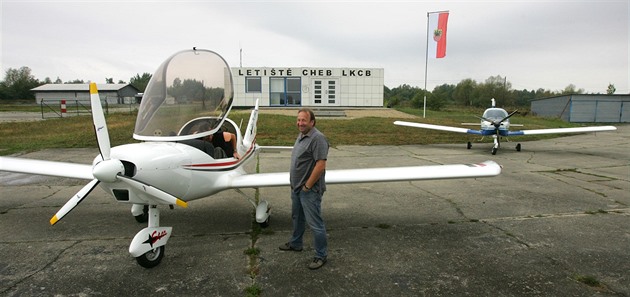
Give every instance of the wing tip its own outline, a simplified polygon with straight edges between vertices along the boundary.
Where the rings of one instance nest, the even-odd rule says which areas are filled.
[[[98,93],[97,86],[95,82],[91,82],[89,86],[90,94],[96,94]]]
[[[184,201],[178,198],[176,200],[176,204],[181,207],[186,208],[187,208],[187,202]]]
[[[50,225],[55,225],[59,220],[60,219],[56,216],[58,215],[54,215],[50,220]]]

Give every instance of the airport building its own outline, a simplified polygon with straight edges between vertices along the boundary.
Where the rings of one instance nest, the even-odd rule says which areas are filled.
[[[54,102],[58,102],[62,100],[66,100],[67,104],[71,105],[82,104],[90,101],[89,84],[45,84],[30,90],[35,93],[36,103],[41,104],[47,101]],[[140,91],[130,84],[97,84],[97,88],[101,99],[105,101],[109,104],[128,104],[137,102],[136,95]]]
[[[564,95],[531,100],[531,111],[535,116],[550,117],[557,117],[569,122],[573,122],[577,123],[584,122],[593,123],[597,122],[602,123],[625,123],[630,122],[630,95],[625,95],[587,94],[575,94],[571,95]]]
[[[314,108],[321,107],[382,107],[384,100],[384,68],[322,68],[298,67],[282,68],[274,67],[231,67],[234,83],[234,107],[253,107],[257,98],[261,107],[297,107],[301,106]]]

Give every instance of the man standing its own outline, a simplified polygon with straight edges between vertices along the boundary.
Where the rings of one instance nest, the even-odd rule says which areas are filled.
[[[309,269],[317,269],[323,266],[327,260],[327,239],[325,225],[321,213],[321,203],[323,194],[326,189],[325,180],[325,170],[329,145],[327,139],[315,126],[316,122],[314,112],[309,109],[299,109],[297,119],[297,125],[299,133],[293,148],[291,157],[290,180],[291,189],[293,233],[290,241],[280,246],[280,250],[287,251],[301,251],[303,247],[303,237],[306,222],[312,231],[314,240],[315,254],[314,260],[309,265]]]

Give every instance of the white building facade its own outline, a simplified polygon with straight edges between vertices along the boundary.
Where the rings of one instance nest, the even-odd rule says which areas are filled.
[[[293,67],[286,68],[270,67],[232,67],[231,69],[234,80],[234,98],[233,107],[250,107],[255,105],[255,101],[259,98],[259,105],[265,107],[296,107],[301,106],[314,108],[321,107],[383,107],[384,79],[384,68],[327,68]]]

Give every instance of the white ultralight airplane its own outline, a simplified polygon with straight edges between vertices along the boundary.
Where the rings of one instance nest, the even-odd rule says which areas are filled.
[[[93,122],[100,154],[96,156],[91,165],[10,157],[0,157],[0,170],[21,173],[91,180],[53,216],[50,222],[53,226],[79,204],[98,185],[119,202],[131,204],[132,215],[140,222],[148,222],[148,226],[137,233],[130,244],[129,251],[141,266],[148,268],[158,265],[164,256],[165,247],[173,228],[160,226],[158,205],[187,207],[187,202],[212,195],[228,189],[234,189],[246,196],[238,189],[280,186],[289,186],[289,173],[247,173],[244,165],[255,159],[255,155],[261,150],[275,148],[258,146],[255,142],[258,112],[258,102],[252,111],[244,136],[235,122],[227,118],[233,99],[233,84],[230,68],[222,57],[215,52],[193,48],[173,54],[157,70],[151,79],[143,96],[139,109],[133,137],[141,142],[111,147],[106,123],[96,85],[90,83],[90,88]],[[501,167],[492,160],[477,164],[470,164],[335,170],[327,170],[326,183],[333,184],[487,177],[499,175]],[[189,143],[221,130],[226,130],[235,134],[237,139],[237,151],[242,158],[216,158]],[[247,197],[256,210],[256,221],[262,225],[267,224],[270,213],[268,202],[264,200],[257,201]],[[197,127],[210,125],[210,129],[199,132]]]
[[[394,124],[404,126],[429,129],[478,135],[483,137],[492,135],[494,142],[491,152],[494,156],[500,147],[500,137],[518,136],[525,135],[548,134],[577,133],[605,131],[617,130],[615,126],[595,126],[585,127],[563,128],[538,129],[514,131],[509,131],[510,123],[510,117],[514,115],[517,111],[508,114],[504,109],[495,107],[495,99],[492,99],[492,107],[485,110],[481,118],[480,126],[480,130],[468,129],[464,128],[411,122],[401,121],[395,121]],[[517,151],[521,151],[521,144],[517,143],[515,147]],[[472,143],[468,141],[467,146],[468,150],[472,148]],[[470,123],[463,123],[463,125],[478,125]],[[512,126],[523,126],[518,124],[512,124]]]

